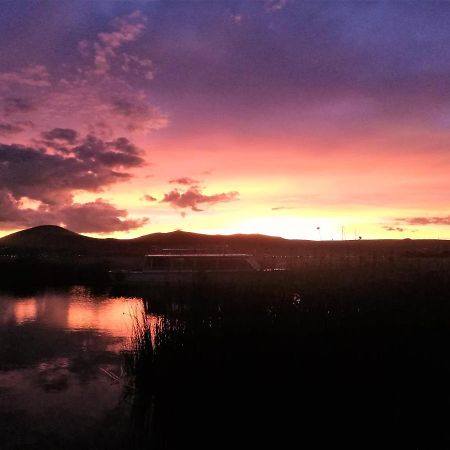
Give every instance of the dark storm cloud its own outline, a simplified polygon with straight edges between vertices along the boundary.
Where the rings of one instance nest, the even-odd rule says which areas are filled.
[[[396,220],[403,223],[410,225],[441,225],[450,226],[450,215],[445,216],[425,217],[396,218]]]
[[[198,186],[192,186],[184,192],[175,189],[165,194],[163,200],[160,202],[168,203],[173,207],[183,209],[189,208],[193,211],[198,212],[203,210],[199,208],[199,205],[206,205],[210,206],[219,203],[229,202],[237,199],[239,194],[237,191],[233,191],[226,193],[207,195],[203,194]]]

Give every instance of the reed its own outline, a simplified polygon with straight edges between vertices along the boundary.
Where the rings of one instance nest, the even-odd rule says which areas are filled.
[[[216,447],[220,444],[253,446],[271,443],[279,447],[295,438],[299,445],[329,445],[338,441],[365,446],[389,441],[400,447],[430,441],[429,434],[446,414],[444,404],[437,399],[448,390],[445,376],[450,375],[450,364],[445,356],[450,332],[447,322],[450,312],[448,297],[450,290],[449,264],[447,260],[367,258],[316,259],[299,263],[286,279],[251,287],[236,285],[221,289],[194,287],[164,296],[164,292],[152,293],[143,298],[147,313],[161,317],[154,325],[147,316],[140,317],[134,329],[133,363],[130,367],[135,388],[136,414],[142,413],[144,405],[151,409],[151,440],[154,448],[180,448],[187,445]],[[437,447],[450,437],[443,426],[431,439]]]

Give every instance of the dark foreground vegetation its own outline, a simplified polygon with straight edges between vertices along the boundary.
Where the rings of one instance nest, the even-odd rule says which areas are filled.
[[[76,284],[87,285],[92,285],[105,284],[109,282],[108,271],[111,265],[101,258],[89,260],[79,260],[75,258],[62,255],[57,255],[45,256],[34,254],[19,254],[12,257],[0,257],[0,288],[4,288],[22,286],[32,287],[59,286],[68,286]]]
[[[136,296],[142,297],[148,317],[136,317],[134,349],[123,353],[126,372],[125,399],[132,404],[133,427],[128,443],[130,448],[168,449],[189,448],[336,448],[384,448],[435,449],[450,448],[450,359],[447,352],[450,339],[450,241],[293,242],[257,236],[207,237],[185,233],[151,235],[126,242],[114,240],[93,240],[59,229],[42,227],[0,239],[0,287],[16,286],[86,284],[101,290],[108,289],[108,269],[119,267],[138,268],[144,254],[158,247],[197,248],[219,245],[227,251],[254,253],[269,265],[274,261],[266,255],[288,255],[284,263],[292,269],[282,277],[261,279],[259,283],[228,286],[201,286],[151,290],[111,289],[111,295]]]
[[[208,288],[148,293],[144,298],[148,313],[157,313],[162,317],[156,325],[148,319],[137,317],[133,352],[125,354],[133,409],[135,445],[141,448],[253,448],[269,446],[273,448],[333,448],[342,445],[346,448],[449,448],[450,360],[447,355],[450,338],[450,261],[446,258],[411,258],[393,259],[381,258],[333,258],[300,260],[288,279],[251,287],[232,286],[226,289]]]

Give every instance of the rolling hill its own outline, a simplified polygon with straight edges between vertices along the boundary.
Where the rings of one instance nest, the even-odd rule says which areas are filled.
[[[209,235],[180,231],[164,233],[154,233],[131,239],[95,238],[85,236],[57,226],[49,225],[44,225],[23,230],[0,238],[0,248],[2,253],[56,253],[68,255],[72,254],[90,256],[137,256],[168,248],[175,249],[179,248],[198,249],[217,252],[245,252],[261,254],[298,255],[310,254],[314,255],[336,253],[356,254],[365,253],[415,253],[444,254],[450,251],[450,241],[436,240],[385,240],[339,241],[322,241],[292,240],[276,237],[255,234],[247,235],[242,234],[228,235]]]
[[[221,252],[248,249],[283,247],[288,241],[282,238],[259,235],[234,235],[230,236],[214,235],[208,235],[179,231],[164,233],[154,233],[131,239],[95,238],[84,236],[61,227],[50,225],[44,225],[23,230],[0,238],[0,248],[10,252],[22,252],[27,251],[51,253],[56,252],[102,256],[113,255],[118,256],[139,255],[165,248],[181,248],[198,249]]]

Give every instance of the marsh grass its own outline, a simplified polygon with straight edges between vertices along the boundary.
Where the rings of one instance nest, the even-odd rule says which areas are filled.
[[[256,286],[198,287],[168,292],[154,292],[143,298],[147,314],[158,314],[162,319],[152,325],[146,316],[139,317],[134,332],[133,363],[127,368],[135,388],[134,401],[136,417],[146,417],[145,441],[154,448],[219,447],[250,447],[270,445],[277,448],[291,448],[293,441],[297,447],[312,448],[341,444],[363,448],[394,446],[398,448],[448,448],[450,441],[447,425],[450,390],[447,382],[450,372],[447,345],[450,337],[449,260],[399,259],[380,258],[338,259],[327,258],[301,261],[286,278],[264,282]]]

